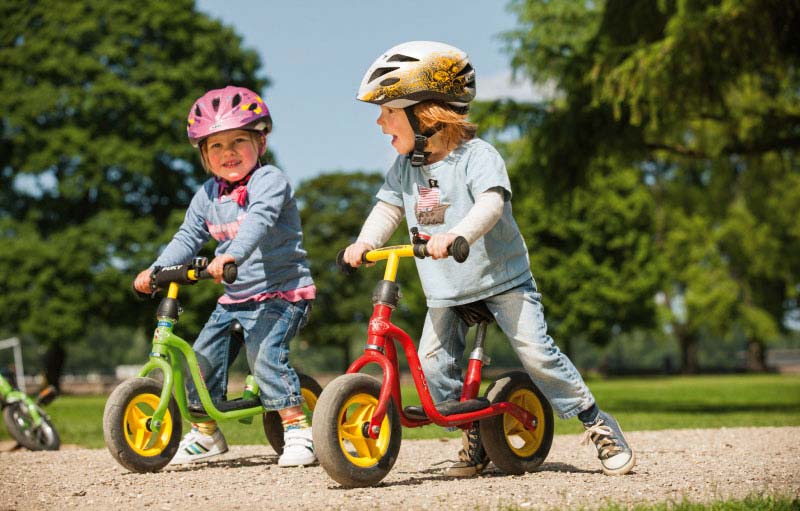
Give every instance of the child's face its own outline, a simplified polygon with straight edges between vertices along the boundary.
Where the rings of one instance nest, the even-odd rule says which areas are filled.
[[[245,177],[256,165],[259,155],[263,152],[262,145],[265,145],[265,140],[247,130],[230,130],[211,135],[207,138],[203,149],[208,166],[214,175],[230,182],[235,182]]]
[[[381,113],[376,122],[381,127],[384,134],[388,134],[392,136],[391,143],[399,154],[406,154],[412,151],[414,147],[414,132],[410,125],[407,117],[403,109],[380,106]]]

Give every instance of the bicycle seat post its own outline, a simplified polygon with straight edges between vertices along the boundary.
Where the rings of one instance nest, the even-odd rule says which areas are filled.
[[[481,381],[481,373],[483,365],[489,365],[490,359],[484,355],[484,345],[486,333],[488,325],[488,321],[481,321],[478,325],[475,337],[475,346],[470,354],[468,365],[462,389],[461,400],[473,399],[479,395],[479,389]]]

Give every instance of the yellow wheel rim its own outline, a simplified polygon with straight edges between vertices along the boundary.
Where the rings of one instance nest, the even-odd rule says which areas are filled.
[[[303,406],[303,410],[309,424],[311,424],[312,415],[317,403],[318,396],[314,394],[311,390],[305,388],[301,388],[301,394],[305,402]]]
[[[378,463],[386,453],[388,448],[391,434],[388,416],[384,417],[381,426],[381,431],[378,438],[364,437],[363,430],[365,423],[369,423],[377,407],[378,401],[374,396],[367,394],[357,394],[350,397],[340,410],[338,417],[338,437],[340,448],[350,462],[360,467],[371,467]]]
[[[126,441],[130,448],[140,456],[149,457],[158,455],[163,452],[168,444],[172,434],[173,423],[169,409],[165,414],[160,432],[154,439],[154,433],[149,430],[147,426],[160,401],[160,397],[154,394],[139,394],[133,398],[126,408],[123,420]]]
[[[518,389],[511,393],[508,400],[532,414],[538,419],[538,427],[533,431],[528,430],[514,417],[507,413],[503,415],[503,424],[505,439],[510,448],[517,456],[525,458],[531,456],[538,450],[542,443],[546,427],[543,407],[538,397],[530,389]]]

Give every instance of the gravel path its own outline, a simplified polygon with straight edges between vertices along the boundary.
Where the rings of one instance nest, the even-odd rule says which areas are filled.
[[[123,510],[141,509],[174,510],[200,506],[204,509],[284,509],[307,510],[336,509],[442,509],[461,510],[594,508],[609,502],[624,504],[689,500],[702,502],[760,494],[800,497],[800,428],[736,428],[634,432],[625,434],[637,453],[638,464],[633,473],[623,477],[604,477],[590,447],[579,445],[579,435],[555,436],[553,447],[540,471],[522,476],[506,476],[490,468],[481,477],[465,480],[447,478],[440,474],[445,464],[434,464],[454,457],[459,445],[458,439],[403,441],[396,466],[376,488],[344,489],[330,479],[320,466],[282,469],[276,465],[277,457],[268,446],[235,446],[219,459],[194,466],[170,468],[155,474],[135,474],[124,471],[104,449],[66,448],[56,452],[31,452],[20,450],[0,453],[0,510],[86,509]]]

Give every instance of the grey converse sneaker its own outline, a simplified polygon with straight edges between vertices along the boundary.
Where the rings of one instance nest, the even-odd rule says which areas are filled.
[[[225,439],[220,430],[218,429],[211,435],[204,434],[195,428],[192,428],[184,437],[181,442],[177,452],[169,464],[174,465],[188,464],[200,461],[204,461],[212,457],[220,455],[228,451],[228,447]]]
[[[481,443],[478,424],[476,421],[471,429],[462,431],[462,448],[459,452],[459,461],[453,464],[445,470],[444,475],[451,477],[472,477],[480,474],[489,462],[489,459]]]
[[[607,475],[622,475],[628,473],[635,465],[635,457],[633,451],[628,445],[616,420],[609,414],[600,410],[594,422],[584,424],[585,431],[581,439],[581,444],[586,445],[589,441],[593,442],[598,452],[598,457],[601,462],[603,472]]]

